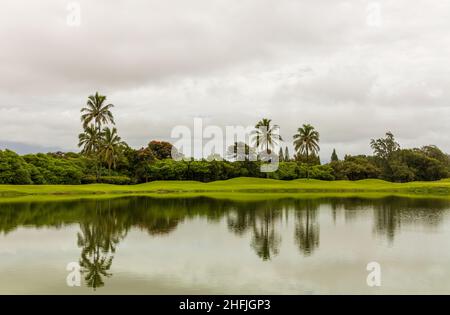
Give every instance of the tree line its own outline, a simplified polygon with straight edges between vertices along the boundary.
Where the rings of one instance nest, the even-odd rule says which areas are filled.
[[[280,146],[284,141],[278,133],[279,126],[272,123],[271,119],[265,118],[256,123],[253,143],[249,144],[237,142],[227,148],[226,158],[213,153],[206,159],[196,160],[192,158],[179,160],[172,159],[174,148],[169,142],[153,140],[147,146],[136,150],[127,145],[118,134],[112,112],[113,104],[107,104],[106,97],[97,93],[89,96],[85,107],[81,108],[81,120],[84,131],[78,135],[80,153],[62,152],[31,154],[21,156],[10,150],[0,150],[0,184],[73,184],[96,183],[133,184],[159,180],[196,180],[206,182],[245,176],[271,178],[285,180],[304,178],[327,180],[356,180],[372,178],[398,182],[439,180],[450,176],[450,157],[433,144],[417,148],[401,148],[391,132],[387,132],[384,138],[370,140],[373,155],[345,155],[341,160],[334,148],[329,163],[322,165],[319,158],[320,145],[320,134],[311,124],[303,124],[293,137],[294,153],[291,157],[287,146]],[[279,165],[275,172],[265,173],[260,171],[261,164],[265,162],[263,158],[264,154],[272,154],[275,147],[279,147],[278,157]]]

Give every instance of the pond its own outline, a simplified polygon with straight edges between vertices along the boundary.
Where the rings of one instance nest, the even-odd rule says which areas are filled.
[[[162,198],[133,196],[110,199],[83,199],[66,201],[0,202],[0,294],[11,294],[207,294],[375,294],[450,293],[450,200],[430,199],[387,197],[373,199],[359,198],[313,198],[308,199],[288,198],[268,200],[238,201],[203,197],[183,198]],[[369,286],[367,265],[373,261],[380,266],[380,286]]]

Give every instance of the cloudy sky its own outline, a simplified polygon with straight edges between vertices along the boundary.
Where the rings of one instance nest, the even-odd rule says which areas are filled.
[[[419,146],[434,143],[450,153],[449,95],[450,79],[450,1],[442,0],[351,1],[247,0],[158,0],[78,1],[67,9],[71,1],[57,0],[2,0],[0,7],[0,147],[9,146],[23,152],[56,149],[77,150],[77,136],[80,131],[79,110],[85,104],[87,96],[98,90],[115,105],[114,112],[120,136],[134,147],[141,147],[153,139],[170,140],[171,129],[177,125],[192,125],[193,117],[202,117],[206,125],[252,125],[262,117],[268,117],[281,126],[281,135],[290,142],[292,135],[300,125],[307,122],[312,124],[321,132],[321,160],[328,160],[334,146],[340,156],[345,154],[370,153],[369,140],[391,130],[403,146]],[[80,7],[80,23],[77,27],[76,4]]]

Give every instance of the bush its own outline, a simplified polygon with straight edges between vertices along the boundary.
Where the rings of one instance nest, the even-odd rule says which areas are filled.
[[[280,162],[279,165],[278,170],[272,173],[269,173],[269,178],[284,180],[290,180],[299,178],[300,171],[299,168],[298,163],[294,162]]]
[[[80,184],[85,170],[80,164],[79,160],[71,158],[59,157],[49,154],[30,154],[23,157],[26,162],[30,165],[33,180],[37,184]]]
[[[438,160],[439,156],[433,157],[426,151],[415,149],[404,149],[396,151],[388,163],[388,171],[386,175],[387,180],[405,182],[414,180],[421,181],[427,181],[438,180],[448,176],[448,169],[445,161]],[[434,149],[433,147],[429,147],[428,150]]]
[[[177,161],[170,159],[166,159],[162,160],[158,160],[148,166],[148,180],[182,180],[187,178],[186,174],[188,173],[189,169],[189,162],[181,161]]]
[[[372,178],[381,178],[381,170],[370,160],[366,156],[360,155],[362,156],[346,156],[343,161],[334,161],[329,164],[333,171],[332,173],[335,179],[344,180],[358,180]]]
[[[311,168],[309,177],[313,179],[326,180],[328,181],[335,180],[335,178],[333,174],[333,169],[331,166],[327,165],[316,165]]]
[[[96,176],[90,175],[82,178],[82,183],[85,184],[101,183],[119,185],[125,185],[134,184],[133,180],[130,178],[126,176],[100,176],[97,180]]]

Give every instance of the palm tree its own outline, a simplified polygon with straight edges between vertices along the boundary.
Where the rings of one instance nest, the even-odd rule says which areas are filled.
[[[91,155],[95,155],[98,151],[98,147],[100,140],[102,136],[97,127],[94,126],[94,124],[90,124],[92,125],[87,126],[84,128],[84,132],[79,134],[79,141],[78,146],[83,148],[82,149],[81,153],[89,156]]]
[[[109,104],[105,105],[106,96],[99,95],[97,91],[96,94],[88,97],[87,105],[81,109],[81,120],[83,123],[83,127],[85,128],[92,122],[94,122],[96,126],[100,131],[101,125],[109,123],[115,124],[114,119],[112,113],[110,109],[115,106],[113,104]]]
[[[255,126],[256,129],[255,132],[256,135],[254,139],[257,148],[262,147],[268,154],[272,148],[276,145],[278,145],[279,141],[283,141],[281,137],[278,132],[280,126],[276,125],[271,125],[271,119],[264,118],[258,122]]]
[[[319,144],[318,146],[319,140],[319,134],[312,125],[308,124],[303,124],[302,128],[298,128],[298,133],[293,136],[294,140],[294,147],[297,152],[301,154],[306,154],[306,159],[308,165],[309,162],[309,153],[317,154],[320,149]],[[309,172],[307,169],[307,176],[309,179]]]
[[[100,131],[94,124],[90,124],[84,128],[84,132],[79,134],[79,141],[78,146],[83,148],[82,149],[81,153],[93,158],[95,162],[96,176],[97,180],[99,177],[99,171],[98,158],[99,146],[103,135]]]
[[[115,127],[111,129],[109,127],[105,127],[102,132],[103,136],[100,142],[100,155],[107,164],[109,173],[111,172],[111,167],[115,168],[119,156],[123,147],[126,145],[117,134],[117,130]]]
[[[294,145],[295,149],[298,153],[306,155],[306,159],[308,162],[309,155],[310,153],[317,154],[320,149],[319,144],[318,146],[319,140],[319,134],[312,125],[308,124],[303,124],[302,128],[298,128],[298,133],[293,136],[294,140]]]

